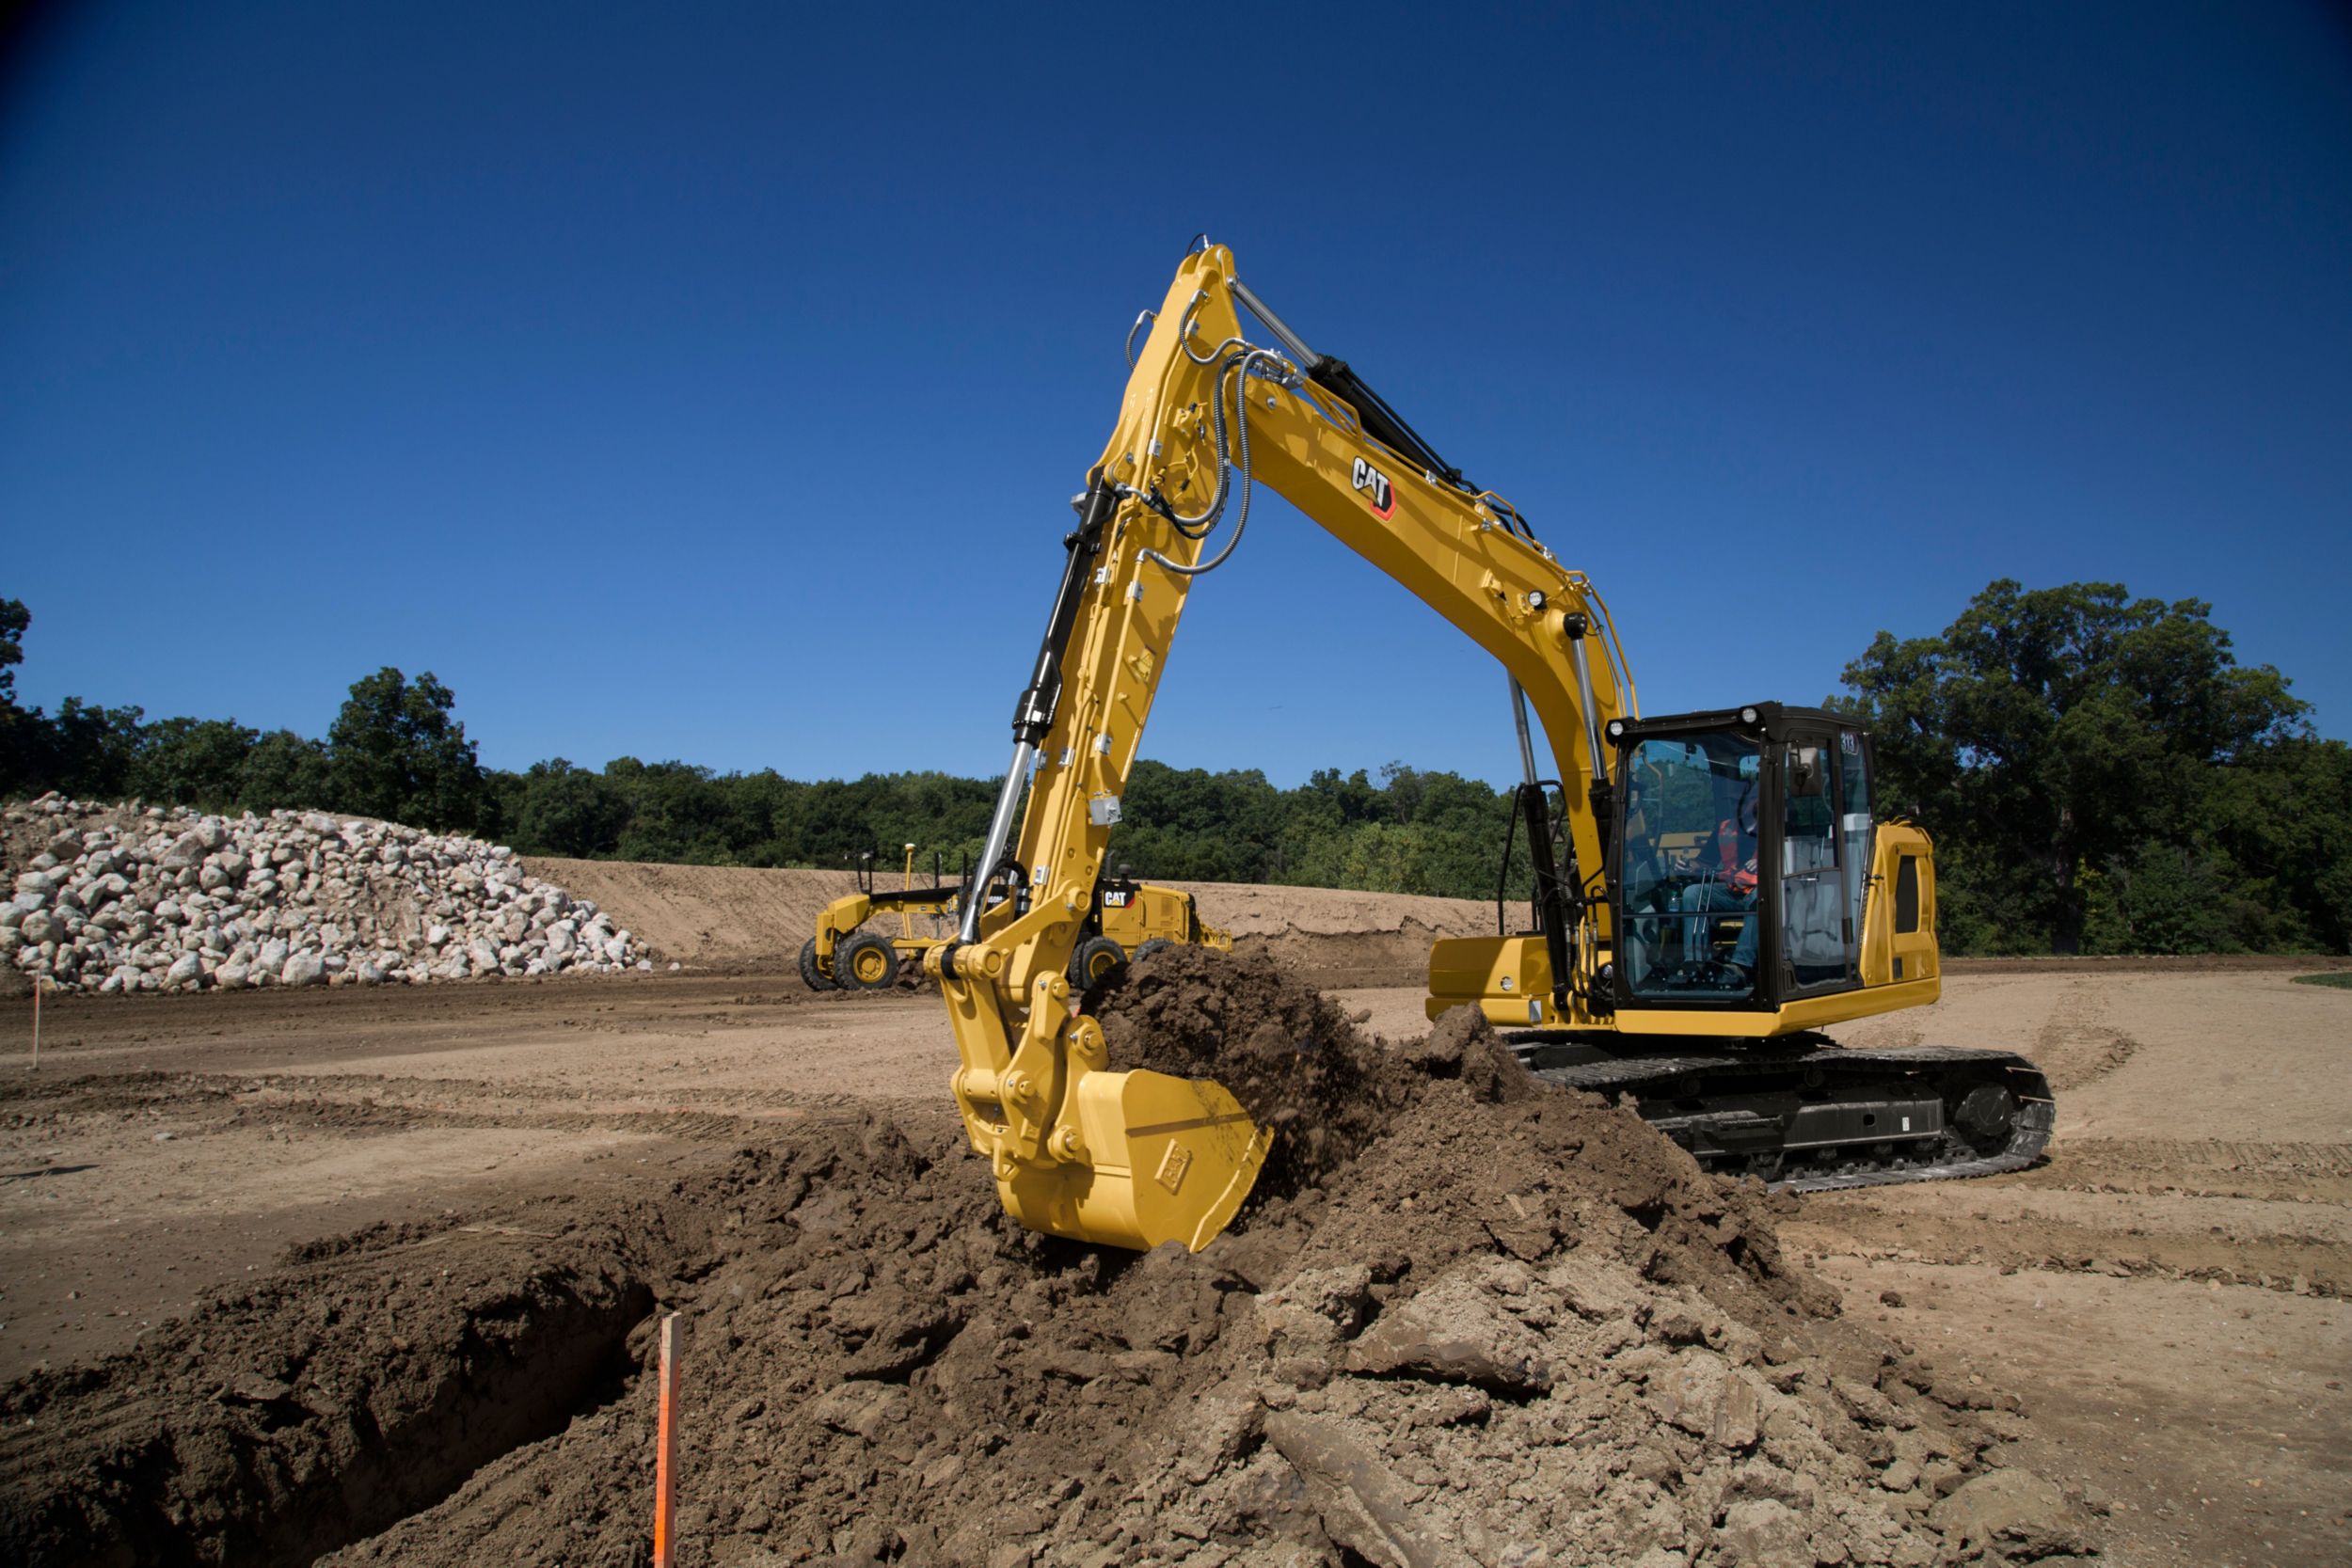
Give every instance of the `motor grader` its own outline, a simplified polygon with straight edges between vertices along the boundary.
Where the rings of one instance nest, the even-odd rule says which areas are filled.
[[[1315,352],[1241,281],[1230,250],[1200,239],[1184,258],[1159,310],[1142,312],[1128,336],[1130,372],[1114,431],[1073,503],[1060,583],[1012,723],[1013,749],[979,856],[959,892],[956,935],[923,955],[941,985],[961,1061],[951,1086],[974,1147],[989,1160],[1003,1206],[1028,1227],[1115,1246],[1205,1245],[1248,1195],[1271,1138],[1219,1083],[1108,1067],[1104,1035],[1068,973],[1088,934],[1104,850],[1192,585],[1233,558],[1262,483],[1411,593],[1503,665],[1522,769],[1512,818],[1534,866],[1525,928],[1437,944],[1427,1012],[1478,1006],[1541,1078],[1614,1094],[1711,1168],[1802,1188],[1975,1174],[2028,1164],[2047,1140],[2054,1112],[2046,1080],[2024,1058],[1987,1050],[1839,1050],[1821,1029],[1939,998],[1931,841],[1880,798],[1867,735],[1845,715],[1764,701],[1694,713],[1643,717],[1614,623],[1590,578],[1562,562],[1512,504],[1451,466],[1343,360]]]
[[[904,961],[921,962],[924,955],[951,939],[939,931],[915,932],[916,918],[953,919],[959,908],[962,887],[943,881],[935,871],[932,884],[918,886],[914,882],[915,845],[906,845],[902,887],[883,890],[875,886],[872,854],[861,857],[858,889],[828,904],[799,955],[800,974],[811,990],[887,990],[897,983]],[[1193,894],[1135,879],[1123,867],[1119,876],[1097,878],[1091,910],[1065,968],[1071,986],[1081,993],[1123,967],[1132,956],[1179,942],[1232,951],[1231,934],[1201,921]],[[876,915],[898,914],[900,929],[895,936],[864,928]]]

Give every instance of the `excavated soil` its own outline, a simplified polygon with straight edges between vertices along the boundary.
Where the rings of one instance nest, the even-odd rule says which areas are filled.
[[[2078,1494],[2005,1462],[2015,1401],[1837,1315],[1835,1295],[1784,1259],[1775,1229],[1788,1204],[1710,1178],[1629,1115],[1534,1084],[1467,1013],[1393,1052],[1261,955],[1156,954],[1090,998],[1120,1063],[1213,1072],[1283,1132],[1278,1173],[1231,1233],[1195,1257],[1173,1245],[1141,1257],[1034,1236],[1001,1216],[983,1164],[941,1118],[834,1114],[804,1120],[651,1198],[557,1195],[472,1225],[387,1227],[298,1251],[253,1287],[217,1294],[119,1355],[20,1382],[0,1403],[0,1559],[29,1563],[164,1563],[639,1564],[647,1559],[653,1414],[646,1367],[658,1311],[678,1310],[686,1334],[679,1562],[1045,1563],[1936,1564],[1994,1554],[2033,1560],[2090,1552],[2097,1521]]]

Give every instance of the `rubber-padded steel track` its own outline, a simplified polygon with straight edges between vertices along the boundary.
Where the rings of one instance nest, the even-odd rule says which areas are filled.
[[[2027,1060],[2011,1053],[1944,1047],[1850,1051],[1818,1035],[1740,1045],[1689,1039],[1636,1045],[1626,1038],[1534,1030],[1506,1035],[1505,1039],[1538,1079],[1630,1101],[1638,1112],[1711,1167],[1731,1174],[1764,1173],[1774,1190],[1804,1192],[1978,1177],[2027,1167],[2039,1159],[2052,1132],[2055,1108],[2045,1076]],[[1786,1142],[1800,1107],[1875,1107],[1875,1095],[1900,1108],[1931,1099],[1943,1107],[1938,1137],[1851,1135],[1842,1143],[1790,1151]],[[2005,1140],[1990,1149],[1963,1132],[1963,1101],[1985,1085],[2006,1090]],[[1732,1105],[1746,1146],[1728,1149],[1711,1138],[1710,1117]],[[1771,1124],[1779,1107],[1779,1144],[1761,1142],[1756,1129]]]

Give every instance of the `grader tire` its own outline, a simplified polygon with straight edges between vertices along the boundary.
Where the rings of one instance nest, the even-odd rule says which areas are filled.
[[[821,971],[818,964],[816,939],[810,938],[804,943],[799,960],[801,976],[811,990],[822,992],[836,989],[836,982]]]
[[[1083,991],[1111,974],[1128,961],[1125,950],[1113,939],[1098,936],[1083,943],[1072,957],[1068,973],[1073,988]]]
[[[880,990],[889,989],[898,978],[899,964],[898,953],[888,940],[869,932],[851,936],[835,948],[834,973],[844,990]]]

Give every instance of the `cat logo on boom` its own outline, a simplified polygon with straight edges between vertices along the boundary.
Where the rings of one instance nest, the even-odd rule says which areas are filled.
[[[1375,515],[1386,520],[1392,515],[1395,499],[1393,488],[1391,480],[1362,457],[1357,457],[1352,462],[1351,478],[1354,489],[1365,495],[1368,504]]]

